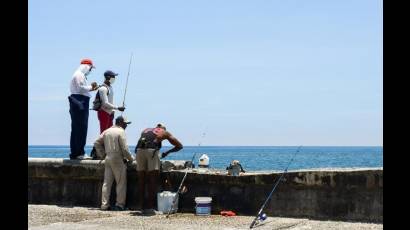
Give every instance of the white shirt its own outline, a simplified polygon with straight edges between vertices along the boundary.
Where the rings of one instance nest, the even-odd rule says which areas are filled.
[[[113,103],[113,98],[114,92],[112,87],[105,84],[98,89],[98,91],[101,102],[101,108],[106,112],[109,114],[110,114],[117,108]]]
[[[70,84],[70,88],[71,94],[78,94],[83,95],[89,97],[91,97],[90,91],[93,87],[91,85],[87,85],[87,80],[85,74],[89,72],[90,68],[90,66],[86,64],[81,64],[79,68],[74,72],[73,77]]]

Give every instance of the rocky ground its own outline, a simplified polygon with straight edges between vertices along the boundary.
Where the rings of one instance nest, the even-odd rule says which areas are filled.
[[[145,229],[156,230],[164,229],[168,230],[175,229],[209,229],[213,230],[219,229],[223,230],[234,229],[249,229],[249,226],[253,219],[253,216],[243,216],[225,217],[217,215],[205,216],[198,216],[186,213],[182,214],[174,214],[167,218],[163,215],[147,216],[142,216],[138,211],[124,211],[120,212],[110,211],[101,211],[97,208],[81,207],[73,207],[50,205],[28,205],[28,228],[34,230],[63,229],[87,230],[96,229],[102,230],[115,229],[123,230],[134,229]],[[324,230],[331,229],[344,229],[348,230],[359,229],[383,229],[383,224],[333,221],[321,221],[306,219],[268,217],[264,223],[254,228],[258,230],[267,229],[289,229],[293,230],[300,229]]]

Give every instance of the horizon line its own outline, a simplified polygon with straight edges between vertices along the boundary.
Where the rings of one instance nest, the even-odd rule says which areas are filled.
[[[200,145],[202,146],[194,145],[184,145],[184,147],[300,147],[298,146],[307,147],[383,147],[383,145]],[[27,146],[51,146],[49,147],[57,146],[61,146],[68,147],[71,145],[66,145],[46,144],[30,144]],[[172,145],[164,145],[161,147],[172,147]],[[91,147],[94,145],[87,145],[84,147]],[[131,146],[137,146],[135,145],[128,145]]]

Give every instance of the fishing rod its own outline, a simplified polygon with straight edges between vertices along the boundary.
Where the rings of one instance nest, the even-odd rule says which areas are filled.
[[[260,219],[267,218],[265,214],[263,218],[262,217],[262,212],[266,205],[270,199],[277,186],[282,179],[283,177],[287,172],[288,168],[294,159],[296,155],[300,150],[302,146],[299,146],[297,150],[294,154],[292,158],[289,162],[287,166],[283,172],[282,172],[281,176],[277,179],[275,184],[271,192],[268,197],[263,204],[258,213],[252,222],[250,226],[250,229],[252,229],[255,225],[259,218]]]
[[[191,164],[189,168],[187,169],[183,178],[180,184],[176,194],[175,195],[173,199],[172,204],[166,216],[168,219],[171,212],[171,211],[175,209],[176,201],[179,195],[182,191],[183,187],[182,186],[185,179],[190,168],[193,167],[194,164],[193,164],[196,154],[195,152],[191,160]],[[198,147],[200,147],[202,140],[205,135],[205,133],[202,134],[202,139],[200,141],[198,145]]]
[[[193,164],[191,164],[191,167],[190,167],[187,169],[183,178],[175,195],[173,199],[172,204],[166,216],[166,218],[169,218],[169,216],[171,212],[171,211],[175,209],[176,201],[177,200],[179,195],[182,191],[182,186],[185,179],[190,168],[191,168]],[[192,158],[191,162],[193,162],[196,155],[196,153],[195,152]]]
[[[127,76],[125,89],[124,94],[123,100],[122,107],[125,107],[125,100],[127,89],[128,84],[128,80],[130,72],[131,63],[132,61],[133,53],[131,53],[131,55],[129,65],[128,72]],[[121,113],[122,116],[123,112],[123,110]]]

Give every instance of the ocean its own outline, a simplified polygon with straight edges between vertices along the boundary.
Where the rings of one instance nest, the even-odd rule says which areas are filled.
[[[291,159],[298,147],[299,146],[186,146],[181,151],[169,154],[165,159],[174,160],[190,160],[195,152],[196,154],[194,162],[197,166],[199,158],[202,154],[207,154],[209,158],[209,167],[215,169],[224,169],[229,165],[232,160],[239,160],[245,171],[260,171],[283,170]],[[383,147],[375,146],[348,147],[344,146],[302,146],[288,170],[319,168],[336,168],[383,167]],[[52,146],[28,145],[28,157],[37,158],[69,158],[70,151],[69,146]],[[92,146],[86,146],[85,150],[88,155],[91,152]],[[164,146],[161,150],[161,152],[168,150],[170,146]],[[130,152],[134,153],[135,146],[130,146]]]

